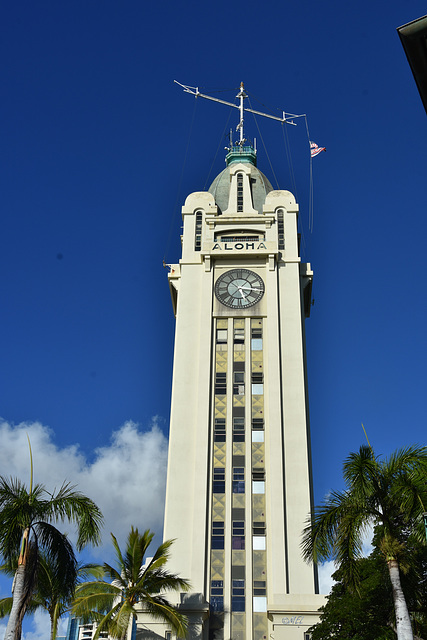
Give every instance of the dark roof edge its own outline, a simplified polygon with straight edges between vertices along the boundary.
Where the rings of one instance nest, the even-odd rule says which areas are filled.
[[[397,28],[397,31],[409,63],[423,103],[424,107],[427,113],[427,16],[424,16]]]

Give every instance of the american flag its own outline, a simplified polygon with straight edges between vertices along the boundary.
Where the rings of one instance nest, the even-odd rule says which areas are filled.
[[[310,148],[311,158],[312,158],[318,155],[320,152],[325,151],[326,151],[326,148],[324,147],[320,147],[314,142],[310,141]]]

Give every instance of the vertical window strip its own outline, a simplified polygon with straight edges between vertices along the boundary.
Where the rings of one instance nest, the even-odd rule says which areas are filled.
[[[201,249],[202,227],[202,211],[197,211],[196,213],[195,226],[195,246],[194,244],[195,251],[200,251]]]
[[[233,493],[245,493],[244,467],[233,467],[233,478],[232,487]]]
[[[211,549],[224,549],[224,521],[212,521],[212,526]]]
[[[232,526],[232,550],[245,550],[245,524],[243,520],[241,521],[233,521]]]
[[[231,610],[234,612],[245,612],[245,579],[238,579],[240,580],[232,579],[232,603]]]
[[[243,175],[244,174],[241,173],[237,174],[237,212],[243,212]]]
[[[278,249],[280,250],[284,250],[285,246],[284,237],[284,214],[283,210],[279,209],[277,212],[278,237]]]
[[[224,609],[223,584],[223,580],[211,580],[211,592],[210,607],[212,611],[223,611]]]

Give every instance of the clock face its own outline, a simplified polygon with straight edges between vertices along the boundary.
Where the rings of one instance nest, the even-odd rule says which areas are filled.
[[[215,284],[215,294],[218,300],[224,305],[233,309],[237,309],[251,307],[261,300],[265,290],[264,283],[261,277],[257,274],[247,269],[232,269],[221,275],[217,280]]]

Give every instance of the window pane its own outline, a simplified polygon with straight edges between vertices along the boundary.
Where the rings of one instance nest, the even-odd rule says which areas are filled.
[[[214,468],[213,481],[213,493],[225,493],[225,468]]]
[[[267,599],[264,595],[264,597],[258,597],[253,597],[253,611],[256,612],[266,612],[267,610]]]
[[[233,535],[244,535],[244,521],[235,521],[232,523],[232,527]]]
[[[233,536],[232,539],[232,549],[235,550],[244,550],[245,548],[245,537],[243,536]]]
[[[256,350],[262,350],[262,338],[252,338],[251,341],[251,349],[255,351]]]
[[[245,597],[243,596],[232,596],[232,608],[231,606],[232,611],[237,612],[244,612],[245,610]]]
[[[252,395],[262,395],[263,393],[263,384],[252,384]]]
[[[224,536],[220,536],[214,535],[211,542],[212,549],[224,549]]]
[[[223,596],[216,596],[216,595],[211,597],[210,603],[210,607],[212,611],[223,611],[224,609],[224,601]]]
[[[264,494],[265,492],[265,482],[263,481],[253,481],[252,486],[253,495],[254,494]]]
[[[217,343],[226,343],[227,341],[227,329],[217,329]]]
[[[257,521],[253,523],[253,535],[256,536],[265,536],[265,532],[266,528],[265,526],[265,522],[261,522]]]
[[[265,536],[254,536],[253,539],[253,550],[265,550],[266,546],[266,540]]]
[[[262,431],[252,431],[252,442],[264,442],[264,432]]]

